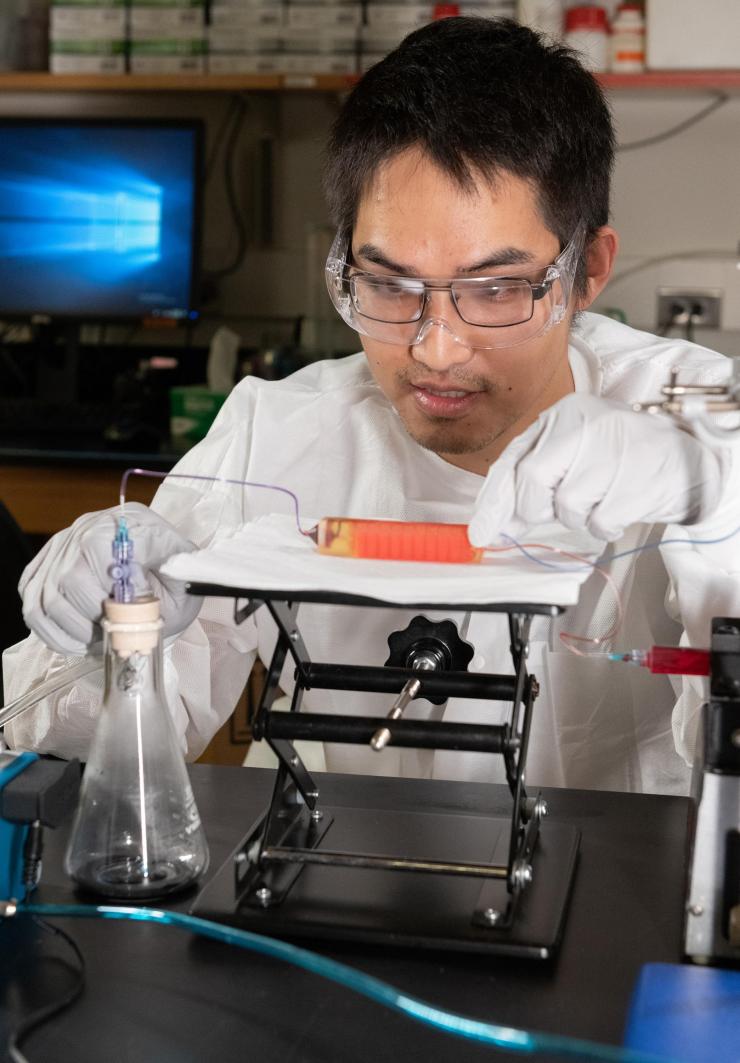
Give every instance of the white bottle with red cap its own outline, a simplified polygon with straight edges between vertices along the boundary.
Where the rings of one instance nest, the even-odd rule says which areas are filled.
[[[610,69],[616,73],[639,73],[645,70],[645,22],[642,4],[625,2],[619,5],[616,15],[612,22]]]
[[[578,5],[567,9],[565,16],[565,42],[569,47],[578,52],[583,65],[593,72],[603,72],[608,69],[609,59],[609,45],[607,13],[605,8],[598,5]]]

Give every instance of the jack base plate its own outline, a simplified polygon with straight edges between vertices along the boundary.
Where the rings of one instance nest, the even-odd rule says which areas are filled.
[[[532,859],[533,880],[520,897],[511,929],[480,925],[481,896],[485,896],[486,906],[504,912],[508,901],[505,881],[441,874],[305,864],[280,903],[260,908],[251,896],[239,896],[234,859],[259,827],[256,823],[236,850],[200,893],[191,912],[196,915],[272,936],[487,953],[545,960],[554,956],[563,932],[568,901],[577,861],[581,833],[573,827],[544,821]],[[329,830],[316,842],[318,849],[462,862],[507,864],[510,820],[470,815],[321,806]]]

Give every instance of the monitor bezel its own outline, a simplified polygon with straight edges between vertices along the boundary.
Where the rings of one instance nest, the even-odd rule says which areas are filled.
[[[25,117],[0,115],[0,129],[11,127],[51,127],[82,128],[181,129],[193,132],[193,204],[192,251],[189,281],[189,306],[184,316],[171,316],[166,313],[143,314],[101,313],[90,314],[58,311],[47,312],[42,309],[4,311],[0,305],[0,322],[23,322],[35,325],[72,324],[109,325],[138,323],[142,325],[149,321],[171,327],[193,327],[201,317],[202,252],[204,182],[204,154],[205,136],[204,121],[199,118],[186,118],[163,116],[131,117],[79,117],[34,115]]]

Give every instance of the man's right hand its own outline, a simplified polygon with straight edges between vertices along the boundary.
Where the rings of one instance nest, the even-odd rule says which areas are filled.
[[[110,596],[113,579],[110,572],[113,561],[111,546],[121,513],[120,506],[82,516],[69,528],[54,535],[24,571],[19,584],[25,623],[50,648],[65,655],[82,655],[101,637],[100,624],[103,600]],[[186,593],[184,584],[158,575],[158,569],[171,555],[196,549],[174,527],[141,503],[127,503],[124,511],[134,549],[134,582],[136,594],[154,593],[160,600],[164,636],[178,635],[197,618],[202,599]]]

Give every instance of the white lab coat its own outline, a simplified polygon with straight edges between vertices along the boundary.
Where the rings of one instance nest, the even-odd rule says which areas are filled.
[[[482,478],[454,467],[413,441],[371,377],[363,354],[313,364],[279,383],[247,378],[236,387],[206,438],[183,458],[176,470],[280,484],[296,492],[305,516],[335,515],[468,522]],[[585,583],[578,605],[556,622],[537,618],[532,629],[530,668],[542,686],[535,707],[527,776],[529,784],[672,793],[686,793],[704,680],[673,681],[630,666],[574,656],[557,638],[560,630],[595,636],[608,632],[614,616],[614,593],[596,574]],[[681,634],[695,645],[708,645],[710,617],[740,611],[740,574],[731,574],[727,551],[683,547],[652,550],[615,563],[611,570],[625,603],[625,622],[611,648],[622,649],[677,642]],[[257,652],[267,664],[276,634],[266,609],[239,627],[234,623],[232,599],[207,599],[198,619],[167,652],[167,680],[172,712],[189,757],[196,757],[232,710]],[[569,352],[576,390],[629,402],[656,398],[672,367],[680,366],[682,380],[706,383],[726,379],[730,365],[725,357],[681,340],[657,338],[594,314],[583,314],[573,330]],[[286,509],[283,495],[231,486],[171,480],[159,490],[152,506],[198,546],[206,546],[216,532],[232,529],[254,516]],[[298,621],[313,660],[381,664],[387,659],[387,635],[406,626],[415,611],[302,605]],[[380,754],[359,746],[327,745],[326,766],[333,771],[502,782],[500,758],[484,754],[387,749]],[[6,728],[6,737],[14,747],[84,756],[100,700],[100,676],[47,701]],[[477,649],[471,668],[491,672],[512,672],[506,617],[474,613],[467,636]],[[31,636],[5,653],[6,694],[11,700],[41,674],[66,663]],[[507,704],[455,699],[438,708],[423,700],[412,703],[406,715],[464,721],[504,722]],[[388,696],[312,690],[304,697],[304,710],[386,714]],[[606,553],[661,539],[665,528],[636,524]],[[281,684],[288,693],[293,687],[291,666],[286,666]],[[690,530],[671,528],[667,534],[688,536]]]

